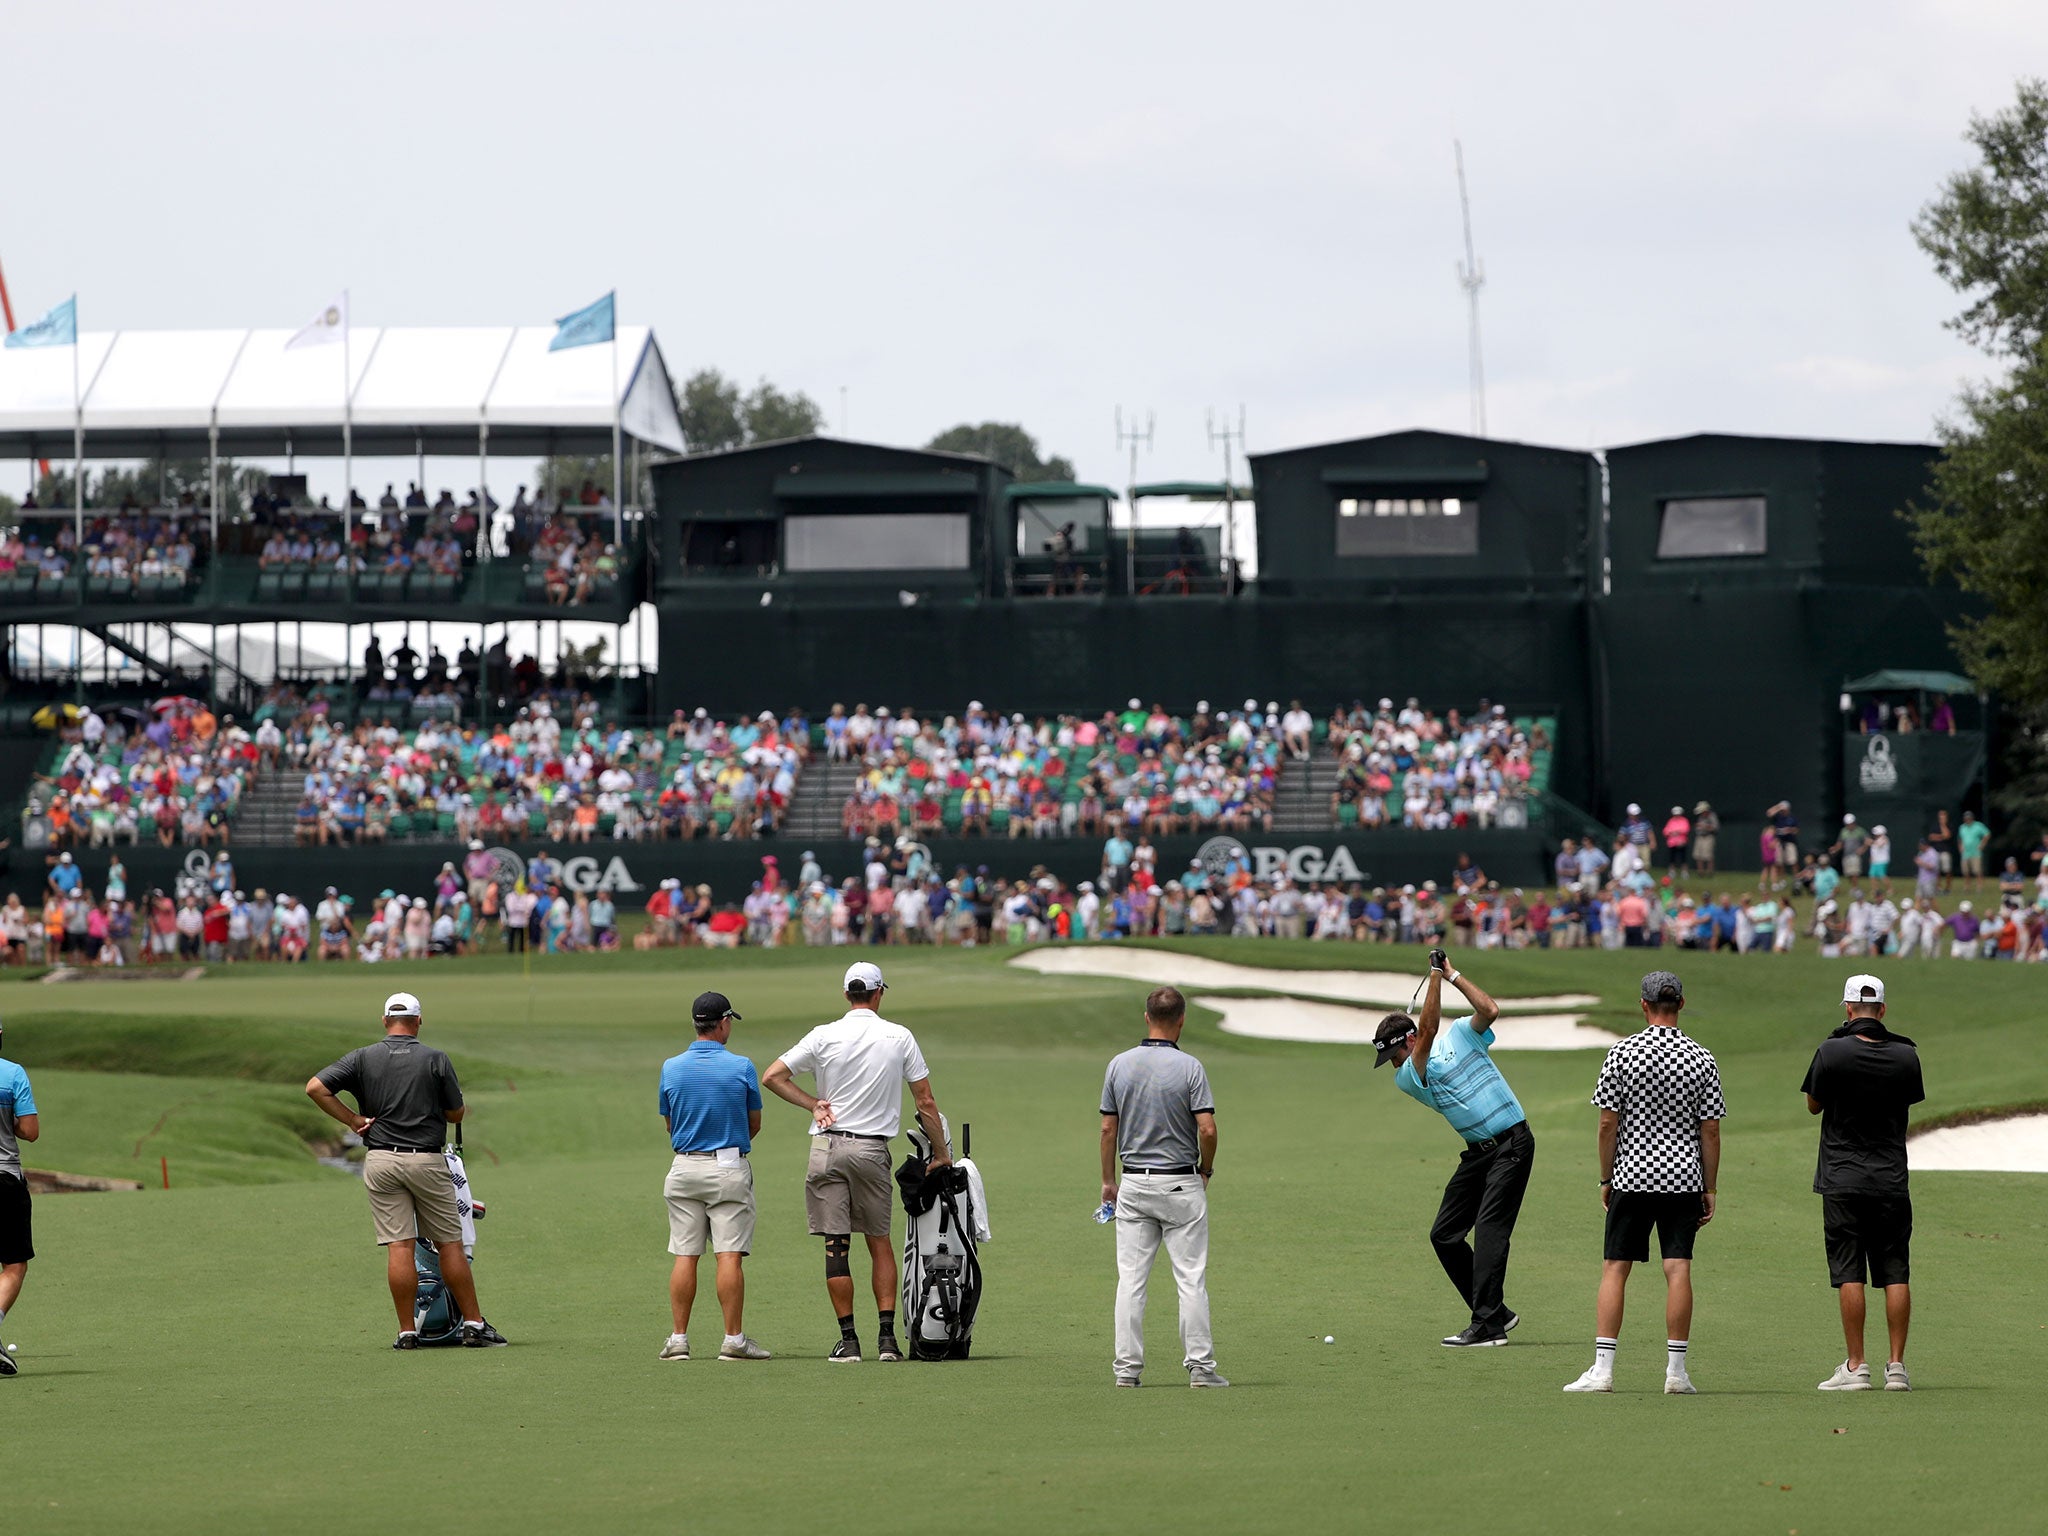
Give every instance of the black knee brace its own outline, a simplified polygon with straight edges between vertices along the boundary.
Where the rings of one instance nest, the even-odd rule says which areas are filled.
[[[851,1277],[850,1262],[851,1240],[850,1235],[827,1235],[825,1239],[825,1274],[828,1279]]]

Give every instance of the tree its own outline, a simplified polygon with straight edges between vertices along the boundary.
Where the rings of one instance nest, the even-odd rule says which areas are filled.
[[[689,452],[706,453],[743,446],[747,437],[742,389],[713,368],[697,371],[685,381],[677,397],[678,412]]]
[[[803,437],[815,434],[824,423],[821,407],[800,391],[785,394],[763,379],[744,399],[742,411],[747,442],[754,443]]]
[[[1037,442],[1021,425],[989,422],[978,424],[961,424],[938,434],[926,446],[933,450],[975,454],[991,459],[1010,471],[1021,482],[1074,481],[1076,472],[1071,461],[1059,456],[1041,459]]]
[[[2014,106],[1994,116],[1973,116],[1967,137],[1982,162],[1953,176],[1916,219],[1912,232],[1941,275],[1967,302],[1949,327],[2009,367],[2003,377],[1965,387],[1953,416],[1936,429],[1943,451],[1934,469],[1928,501],[1908,511],[1927,571],[1983,599],[1981,608],[1950,630],[1959,655],[1973,678],[2025,710],[2048,708],[2048,551],[2048,83],[2023,79]]]
[[[84,471],[87,508],[113,510],[128,502],[145,507],[175,503],[188,492],[202,508],[210,505],[208,461],[201,459],[148,460],[132,467],[109,466],[96,472],[89,467]],[[223,514],[237,514],[248,498],[268,484],[268,472],[223,457],[218,463]],[[62,464],[39,476],[35,495],[44,510],[61,510],[73,506],[72,476],[69,464]]]
[[[539,501],[577,503],[586,480],[609,498],[612,491],[612,457],[608,454],[593,456],[555,455],[537,465],[534,495]],[[629,473],[622,489],[628,506],[652,506],[651,476],[645,464],[641,463],[638,487],[634,486],[630,472],[636,461],[629,450],[627,461]]]

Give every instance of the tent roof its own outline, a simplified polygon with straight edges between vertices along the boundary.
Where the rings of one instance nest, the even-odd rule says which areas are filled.
[[[1135,485],[1130,492],[1134,498],[1163,497],[1185,497],[1190,499],[1222,501],[1228,498],[1250,502],[1252,493],[1249,487],[1231,488],[1220,482],[1186,481],[1171,481]]]
[[[1093,499],[1116,500],[1119,493],[1105,486],[1065,481],[1039,481],[1035,482],[1014,482],[1004,487],[1002,494],[1006,500],[1066,500]]]
[[[495,327],[355,328],[347,349],[354,452],[365,457],[475,453],[482,427],[497,453],[609,453],[615,404],[627,435],[656,448],[680,452],[685,444],[664,359],[649,327],[620,326],[616,374],[611,347],[596,345],[549,352],[553,326]],[[343,423],[343,348],[327,345],[287,351],[288,329],[81,332],[75,359],[87,455],[96,460],[204,454],[210,427],[217,425],[223,454],[339,456]],[[74,417],[72,348],[0,349],[0,457],[71,457]]]
[[[1956,673],[1934,670],[1886,669],[1846,682],[1844,692],[1899,691],[1918,691],[1975,696],[1980,691],[1973,681]]]

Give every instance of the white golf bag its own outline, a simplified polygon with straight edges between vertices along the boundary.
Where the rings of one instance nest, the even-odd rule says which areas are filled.
[[[415,1266],[418,1282],[415,1305],[415,1326],[421,1346],[460,1344],[461,1314],[442,1275],[436,1247],[422,1238],[415,1243]],[[455,1190],[464,1255],[473,1259],[476,1239],[475,1222],[485,1215],[484,1203],[473,1198],[460,1149],[460,1129],[457,1125],[455,1145],[443,1150]]]
[[[895,1174],[908,1219],[902,1266],[902,1291],[899,1322],[909,1359],[931,1361],[968,1358],[983,1285],[977,1244],[989,1238],[982,1181],[977,1167],[964,1154],[968,1146],[967,1127],[963,1125],[963,1157],[949,1168],[930,1169],[930,1143],[920,1126],[909,1132],[911,1151]]]

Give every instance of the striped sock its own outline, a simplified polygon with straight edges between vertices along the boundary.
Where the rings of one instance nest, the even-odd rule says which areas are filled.
[[[1688,1341],[1667,1339],[1667,1376],[1676,1376],[1685,1374],[1687,1369]]]
[[[1594,1370],[1604,1374],[1612,1374],[1618,1342],[1616,1338],[1596,1337],[1595,1343],[1596,1351]]]

